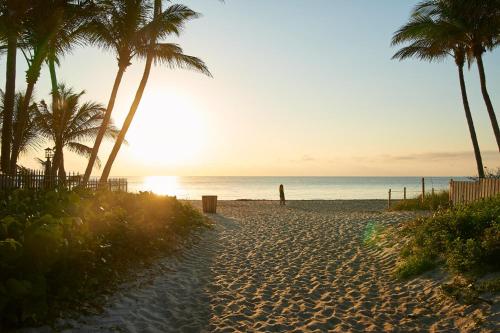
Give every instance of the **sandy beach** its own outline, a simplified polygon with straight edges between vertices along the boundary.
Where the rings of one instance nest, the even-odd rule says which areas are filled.
[[[99,313],[78,318],[61,320],[57,326],[64,332],[349,332],[380,331],[409,332],[455,332],[498,331],[500,315],[498,299],[491,305],[484,303],[468,306],[462,305],[443,295],[439,286],[446,277],[436,271],[408,281],[397,281],[392,274],[397,258],[398,244],[376,237],[378,230],[387,225],[397,225],[413,218],[415,213],[384,212],[385,200],[358,200],[354,201],[295,201],[282,208],[275,201],[220,201],[218,214],[212,216],[214,227],[199,234],[194,244],[177,256],[165,258],[142,273],[138,280],[122,286],[116,294],[109,298]],[[28,331],[51,331],[46,328]],[[201,202],[192,202],[200,208]]]

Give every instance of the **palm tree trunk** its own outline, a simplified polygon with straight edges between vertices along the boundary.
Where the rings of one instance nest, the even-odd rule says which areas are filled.
[[[66,182],[66,174],[64,164],[64,157],[62,147],[61,149],[59,163],[58,173],[59,183],[60,185],[65,186]]]
[[[493,106],[490,97],[488,93],[486,82],[486,78],[483,61],[481,55],[476,56],[477,63],[480,77],[481,89],[483,97],[487,107],[488,112],[493,129],[498,147],[500,153],[500,131]]]
[[[32,81],[28,83],[25,95],[20,109],[18,114],[17,125],[15,129],[14,134],[12,146],[12,151],[10,163],[10,172],[15,172],[17,167],[17,161],[19,156],[21,145],[22,139],[28,119],[29,104],[34,90],[35,82]]]
[[[459,77],[462,97],[465,113],[470,134],[473,146],[477,166],[479,179],[485,177],[483,164],[479,146],[477,137],[469,105],[464,76],[463,69],[463,65],[458,67],[459,71]]]
[[[124,73],[126,69],[126,66],[120,65],[115,79],[112,91],[105,114],[94,144],[86,169],[83,180],[83,187],[87,184],[94,166],[100,146],[110,122],[111,116],[113,110],[117,95],[119,87],[121,83]]]
[[[152,64],[153,58],[152,56],[148,55],[147,58],[143,76],[128,114],[123,124],[119,134],[116,140],[112,150],[104,168],[100,179],[100,183],[106,183],[108,179],[112,166],[121,147],[124,141],[127,132],[131,124],[139,105],[143,95],[149,76]]]
[[[42,65],[47,55],[45,46],[41,45],[35,53],[32,61],[26,72],[27,90],[26,88],[25,96],[17,117],[18,117],[17,121],[18,125],[14,132],[12,147],[12,151],[10,163],[10,171],[15,172],[20,151],[22,139],[29,116],[29,108],[35,85],[39,78]]]
[[[146,58],[146,62],[142,78],[130,109],[125,120],[104,168],[99,182],[102,184],[107,182],[112,166],[123,143],[127,132],[131,124],[139,105],[143,95],[150,73],[154,55],[151,49],[156,41],[156,33],[153,31],[150,42],[150,49]],[[154,17],[157,17],[161,12],[161,0],[155,0],[154,5]]]
[[[6,80],[3,119],[1,146],[1,160],[0,165],[1,169],[4,173],[8,173],[10,170],[10,159],[12,139],[12,130],[15,99],[16,60],[17,52],[17,35],[10,33],[8,39],[6,69]]]
[[[53,108],[55,104],[56,105],[58,97],[58,84],[56,70],[55,65],[55,61],[53,56],[50,56],[48,60],[48,64],[50,75],[51,80],[52,98]]]
[[[61,145],[59,140],[55,140],[54,154],[52,162],[51,176],[55,178],[57,176],[58,170],[60,166],[60,161],[62,153]]]

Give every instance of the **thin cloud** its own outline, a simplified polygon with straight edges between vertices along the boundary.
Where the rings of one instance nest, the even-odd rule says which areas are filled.
[[[309,155],[305,154],[298,159],[290,160],[290,162],[295,163],[304,163],[317,161],[315,160],[317,159]]]
[[[379,155],[369,158],[363,157],[357,157],[356,159],[360,160],[381,161],[410,161],[408,162],[417,161],[435,161],[433,162],[456,160],[460,160],[473,158],[473,152],[467,151],[460,151],[458,152],[434,152],[420,153],[400,155],[391,155],[387,154]],[[498,157],[498,152],[491,150],[489,151],[481,151],[483,158],[493,158]]]

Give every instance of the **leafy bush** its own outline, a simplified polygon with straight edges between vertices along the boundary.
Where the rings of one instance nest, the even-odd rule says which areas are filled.
[[[62,191],[36,192],[24,190],[0,194],[0,331],[2,325],[17,325],[25,322],[38,323],[57,314],[59,310],[68,307],[76,307],[83,302],[91,300],[109,287],[131,267],[158,254],[174,250],[186,237],[190,231],[204,223],[204,218],[195,209],[172,198],[146,193],[135,194],[119,192],[103,192],[93,193],[85,191],[75,192]]]
[[[422,197],[420,194],[418,197],[405,200],[398,201],[391,209],[397,211],[402,211],[425,210],[434,210],[448,208],[449,206],[449,191],[441,191],[433,194],[427,192],[423,202],[422,201]]]
[[[469,205],[464,205],[445,210],[440,210],[430,217],[422,217],[405,226],[403,232],[410,237],[410,241],[403,249],[401,253],[402,261],[396,269],[396,273],[399,277],[404,278],[418,274],[433,267],[442,261],[452,272],[474,275],[500,270],[500,214],[500,197],[480,201]]]

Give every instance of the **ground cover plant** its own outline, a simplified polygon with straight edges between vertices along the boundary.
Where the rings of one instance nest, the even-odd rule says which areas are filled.
[[[172,197],[159,196],[149,193],[100,192],[55,190],[43,192],[16,190],[12,192],[0,194],[0,329],[25,324],[35,324],[44,322],[56,316],[61,309],[74,308],[91,300],[118,281],[120,276],[139,264],[158,255],[170,252],[181,246],[191,231],[206,224],[204,217],[188,204],[183,203]]]
[[[452,273],[459,274],[473,279],[488,273],[500,271],[500,214],[500,195],[499,197],[483,200],[467,205],[462,205],[448,209],[443,209],[436,212],[431,216],[421,217],[404,226],[402,232],[409,240],[401,252],[401,261],[396,270],[396,274],[401,278],[407,278],[421,273],[442,264]]]

